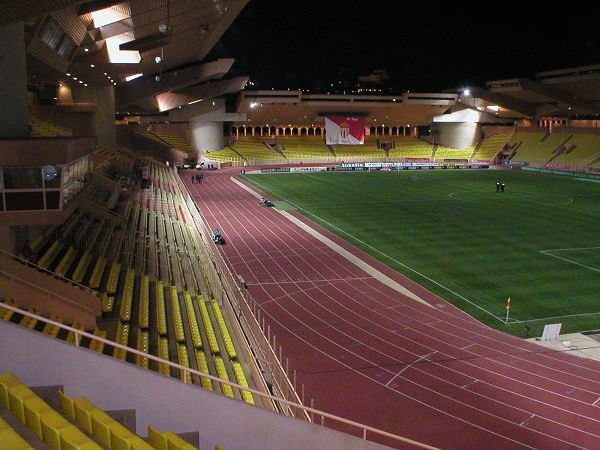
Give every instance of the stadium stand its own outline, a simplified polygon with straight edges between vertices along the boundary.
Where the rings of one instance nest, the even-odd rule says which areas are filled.
[[[475,146],[472,146],[461,149],[455,149],[447,148],[442,146],[438,146],[435,151],[435,161],[454,160],[470,160],[473,155],[474,149],[475,151]]]
[[[107,218],[95,209],[77,208],[62,225],[46,230],[33,243],[39,256],[37,266],[94,290],[101,299],[103,317],[98,319],[99,329],[93,332],[125,346],[130,345],[148,353],[152,342],[157,342],[157,355],[210,374],[238,380],[244,386],[248,386],[249,375],[240,373],[245,364],[239,357],[234,338],[215,299],[202,296],[208,292],[202,289],[206,279],[197,253],[195,231],[185,218],[180,189],[171,170],[151,160],[138,160],[136,164],[146,164],[151,182],[147,189],[134,189],[114,204],[114,217]],[[106,175],[94,173],[86,195],[107,209],[113,192],[95,181]],[[147,358],[129,356],[122,348],[107,349],[115,358],[145,367],[149,366]],[[236,392],[228,386],[221,389],[229,396],[254,404],[254,398],[246,392]],[[186,382],[193,382],[210,389],[214,388],[209,380],[193,380],[189,373],[182,371],[178,376]],[[63,337],[49,327],[44,334],[63,338],[73,344],[77,338],[73,332]],[[150,311],[157,311],[156,321],[151,320]],[[161,373],[169,374],[168,368],[157,367]],[[26,321],[22,324],[34,329],[35,325]],[[96,346],[94,350],[103,352],[105,348]],[[79,324],[73,324],[74,328],[85,329]]]
[[[286,137],[278,136],[277,141],[282,147],[282,151],[286,158],[299,159],[330,158],[334,156],[327,146],[325,144],[323,137],[319,136],[307,136],[303,137],[291,136]]]
[[[341,159],[373,159],[371,158],[379,159],[384,158],[385,154],[384,150],[377,147],[377,136],[365,136],[365,141],[363,145],[333,145],[332,147],[336,156]]]
[[[485,161],[492,161],[498,153],[502,150],[504,146],[509,140],[511,135],[509,134],[496,134],[498,135],[491,136],[483,140],[472,160]]]
[[[233,162],[238,163],[244,161],[244,158],[238,153],[228,147],[224,147],[223,149],[214,151],[207,151],[205,155],[206,158],[222,163],[228,163]]]
[[[144,137],[145,137],[165,146],[179,150],[186,153],[193,153],[193,148],[191,144],[181,139],[163,132],[153,131],[146,131],[139,134]]]
[[[543,140],[547,133],[543,131],[534,131],[516,130],[510,140],[510,142],[513,147],[514,154],[510,160],[529,163],[546,162],[552,158],[552,152],[556,147],[552,148],[548,143],[544,143]]]
[[[109,414],[84,397],[73,399],[57,387],[31,389],[12,373],[0,374],[0,397],[1,405],[13,414],[18,421],[34,434],[23,433],[29,440],[24,439],[19,433],[0,417],[0,442],[9,447],[2,447],[13,450],[41,448],[45,445],[52,450],[97,449],[123,450],[170,449],[192,450],[199,448],[173,432],[162,433],[155,430],[152,426],[148,426],[148,437],[145,439],[131,431],[126,424],[126,417],[115,412]],[[187,439],[195,439],[188,432]]]
[[[595,160],[600,154],[600,136],[595,134],[589,134],[580,133],[576,134],[573,134],[566,142],[561,150],[555,158],[551,159],[551,163],[576,164],[587,164]]]
[[[72,130],[65,128],[65,127],[50,123],[40,118],[34,116],[30,116],[31,137],[69,137],[73,136]]]
[[[394,137],[394,148],[389,150],[389,158],[401,158],[428,159],[432,158],[433,152],[433,146],[427,142],[411,136]]]
[[[270,141],[273,146],[276,143],[263,137],[241,137],[231,145],[230,148],[244,159],[248,161],[263,160],[280,160],[284,159],[283,155],[277,151],[274,147],[270,148],[265,144]]]

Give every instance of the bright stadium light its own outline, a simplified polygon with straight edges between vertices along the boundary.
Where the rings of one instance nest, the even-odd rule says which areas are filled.
[[[471,94],[469,89],[464,89],[462,93],[463,93],[463,95],[468,97]]]
[[[143,76],[143,73],[138,73],[125,77],[125,81],[129,82],[135,79]]]
[[[252,109],[256,108],[257,104],[256,102],[252,102],[251,104],[250,102],[250,108],[254,108]]]

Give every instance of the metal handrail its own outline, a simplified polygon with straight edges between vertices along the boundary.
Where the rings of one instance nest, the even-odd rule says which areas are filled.
[[[94,295],[94,290],[91,288],[59,274],[48,269],[43,268],[32,262],[31,261],[14,254],[5,250],[0,249],[0,253],[5,255],[19,262],[46,274],[62,281],[70,285],[76,286],[78,288],[93,295]],[[28,283],[30,284],[40,288],[41,289],[45,289],[33,283]],[[18,277],[14,278],[22,279]],[[10,274],[11,276],[15,275]]]
[[[7,304],[0,302],[0,308],[15,312],[27,317],[55,326],[75,334],[75,346],[79,347],[79,342],[82,337],[86,337],[91,340],[96,341],[157,362],[197,376],[207,378],[218,383],[225,384],[237,389],[249,392],[261,398],[285,404],[290,407],[300,409],[312,415],[316,415],[322,418],[321,423],[324,423],[325,418],[347,425],[357,428],[362,431],[362,439],[366,440],[368,432],[384,437],[396,440],[400,442],[426,449],[436,450],[436,448],[420,442],[384,431],[313,408],[275,396],[219,378],[214,376],[161,358],[95,335],[52,320]],[[184,377],[184,383],[186,384],[186,377]]]

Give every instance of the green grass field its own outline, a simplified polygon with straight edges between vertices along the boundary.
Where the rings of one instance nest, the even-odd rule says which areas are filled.
[[[404,171],[400,172],[371,172],[245,175],[245,179],[273,197],[276,207],[292,208],[489,325],[520,336],[539,336],[545,323],[563,322],[563,333],[600,328],[600,183],[557,176],[511,171]],[[512,299],[511,318],[508,326],[504,324],[505,306],[508,296]],[[508,185],[505,193],[495,193],[495,183],[498,178]]]

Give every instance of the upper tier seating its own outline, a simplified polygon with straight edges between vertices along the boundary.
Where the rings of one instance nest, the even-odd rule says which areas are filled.
[[[30,116],[31,137],[69,137],[73,136],[73,131],[65,127],[50,123],[34,116]]]
[[[193,148],[191,144],[183,139],[173,136],[163,132],[155,131],[147,131],[140,133],[143,136],[156,142],[181,151],[187,153],[193,153]]]

